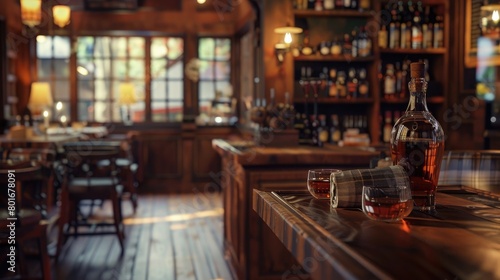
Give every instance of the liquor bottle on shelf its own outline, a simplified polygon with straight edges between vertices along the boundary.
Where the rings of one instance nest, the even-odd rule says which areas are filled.
[[[352,50],[353,46],[352,45],[352,41],[350,35],[346,33],[343,38],[344,38],[343,42],[342,49],[343,54],[347,56],[351,56],[352,54]]]
[[[357,34],[356,30],[352,30],[351,35],[352,40],[351,41],[351,54],[353,58],[358,57],[359,51],[359,43],[358,32]]]
[[[323,71],[324,72],[320,73],[320,89],[321,95],[326,97],[329,96],[329,72],[327,67],[323,67]]]
[[[361,25],[360,31],[358,37],[358,56],[361,57],[366,57],[370,55],[371,55],[371,51],[372,45],[371,40],[366,32],[365,27]]]
[[[329,72],[330,81],[329,82],[329,90],[328,94],[330,97],[334,97],[337,98],[338,96],[338,92],[336,84],[337,84],[337,72],[335,68],[331,68]]]
[[[328,143],[329,137],[329,130],[326,124],[326,117],[324,114],[320,114],[318,117],[319,121],[318,134],[319,141],[319,145],[317,146],[322,146],[325,144],[323,143]]]
[[[443,17],[440,15],[436,15],[434,24],[433,25],[434,30],[433,31],[433,36],[434,34],[433,41],[433,47],[436,48],[440,48],[444,47],[444,28]]]
[[[381,48],[387,48],[388,46],[388,33],[386,25],[382,25],[378,33],[378,46]]]
[[[424,77],[425,73],[425,66],[423,62],[418,62],[410,64],[411,78],[409,85],[410,93],[410,98],[408,106],[402,117],[398,119],[392,130],[391,139],[391,155],[393,163],[401,165],[406,171],[410,178],[410,186],[415,207],[414,209],[425,211],[435,211],[435,198],[436,190],[444,149],[444,133],[441,126],[428,110],[426,102],[427,82]]]
[[[344,71],[339,71],[337,77],[336,87],[337,89],[337,97],[340,98],[346,98],[347,94],[346,79],[346,75]]]
[[[396,49],[400,47],[400,23],[398,18],[397,11],[394,7],[391,11],[392,16],[392,20],[389,25],[389,48],[394,49]]]
[[[270,98],[268,104],[267,102],[266,110],[267,122],[268,126],[275,129],[278,128],[278,116],[277,109],[275,101],[275,89],[271,87],[270,92]]]
[[[394,73],[394,68],[393,64],[387,64],[386,67],[386,73],[384,77],[384,96],[386,99],[390,99],[394,98],[396,91],[396,81]]]
[[[414,49],[421,49],[423,46],[423,34],[421,22],[421,16],[419,11],[417,9],[414,14],[411,35],[411,41],[412,43],[411,48]]]
[[[359,82],[357,78],[356,77],[356,71],[354,68],[350,68],[348,72],[347,91],[347,96],[345,96],[349,99],[356,98],[358,97],[358,86]]]
[[[334,2],[336,1],[332,0],[324,0],[323,5],[325,10],[332,10],[335,8],[335,4]]]
[[[399,97],[401,98],[405,98],[407,95],[407,87],[408,75],[409,61],[403,61],[402,67],[401,78],[401,89],[399,93]]]
[[[400,94],[402,92],[403,88],[403,75],[402,70],[400,66],[400,62],[396,62],[395,65],[396,65],[395,70],[395,92],[396,94]]]
[[[366,11],[370,10],[370,0],[359,0],[359,9],[362,11]]]
[[[319,11],[323,11],[324,6],[323,5],[323,0],[317,0],[315,1],[314,10]]]
[[[422,28],[423,46],[421,46],[425,49],[434,47],[433,46],[433,25],[431,21],[430,20],[430,6],[426,6],[424,15],[423,19]]]
[[[331,45],[330,52],[332,55],[338,55],[342,54],[342,45],[338,38],[336,38],[332,41]]]
[[[286,128],[292,128],[294,125],[294,116],[296,115],[294,106],[291,104],[290,100],[290,96],[289,92],[285,92],[285,102],[283,111],[281,113],[281,117],[284,123]]]
[[[367,98],[369,93],[369,83],[366,76],[367,75],[366,71],[367,70],[363,68],[361,69],[360,69],[358,74],[359,76],[358,91],[360,99],[361,98]]]
[[[317,1],[313,0],[306,0],[308,1],[307,6],[308,9],[310,10],[314,10],[315,6],[315,2]]]
[[[313,49],[310,45],[309,31],[304,31],[304,36],[302,45],[301,50],[302,55],[312,55],[313,53]]]
[[[330,137],[330,143],[333,144],[338,144],[338,143],[341,139],[341,131],[339,125],[339,119],[337,114],[332,114],[334,115],[331,115]]]
[[[311,130],[311,144],[314,146],[322,146],[322,144],[319,137],[320,130],[319,125],[320,127],[319,122],[317,117],[318,116],[314,114],[310,116]]]
[[[351,7],[351,1],[353,0],[345,0],[343,1],[344,5],[343,8],[346,9],[350,9]]]
[[[407,48],[409,47],[407,44],[407,37],[409,32],[406,31],[408,30],[407,23],[403,22],[400,25],[401,29],[400,30],[400,48]]]
[[[318,49],[319,53],[322,55],[329,55],[330,53],[330,43],[326,41],[323,41],[319,44]]]
[[[335,8],[338,9],[343,9],[344,7],[344,0],[335,0]]]
[[[350,4],[350,9],[355,10],[359,9],[358,8],[358,0],[350,0],[351,4],[350,2],[351,6]]]
[[[383,142],[385,143],[389,143],[391,139],[391,133],[393,126],[392,122],[391,111],[385,111],[384,125],[383,128]]]

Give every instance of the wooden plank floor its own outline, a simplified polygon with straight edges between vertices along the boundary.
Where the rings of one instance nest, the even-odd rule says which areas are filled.
[[[134,279],[142,280],[151,279],[204,279],[231,279],[231,275],[223,255],[222,231],[223,227],[222,220],[223,208],[220,194],[188,194],[184,195],[142,195],[139,199],[139,208],[134,216],[129,201],[123,201],[125,232],[125,252],[120,258],[120,247],[116,235],[82,236],[76,238],[70,237],[64,247],[58,262],[52,261],[52,267],[53,279],[117,279],[121,280]],[[97,215],[110,215],[111,211],[109,205],[105,204]]]

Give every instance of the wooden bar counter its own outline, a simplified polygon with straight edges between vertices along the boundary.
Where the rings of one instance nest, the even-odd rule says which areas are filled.
[[[370,220],[358,209],[331,209],[328,200],[316,200],[306,192],[283,192],[254,191],[253,208],[303,266],[312,279],[500,279],[500,201],[454,188],[449,188],[445,190],[441,189],[436,196],[437,205],[436,213],[430,214],[414,211],[400,223],[389,223]],[[298,279],[294,270],[292,266],[283,275],[284,279]]]
[[[222,171],[218,174],[211,174],[213,180],[219,184],[223,193],[224,203],[224,248],[235,279],[282,279],[282,274],[292,266],[298,266],[298,263],[267,226],[262,223],[260,219],[252,209],[252,193],[254,189],[265,191],[294,190],[306,190],[307,170],[313,168],[334,168],[343,169],[368,168],[371,159],[378,156],[377,152],[368,149],[354,148],[341,148],[334,146],[319,148],[305,146],[287,147],[263,147],[255,146],[252,142],[240,141],[228,141],[220,139],[213,139],[212,146],[222,158]]]

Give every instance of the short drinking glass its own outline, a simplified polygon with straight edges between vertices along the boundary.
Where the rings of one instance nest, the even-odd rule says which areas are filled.
[[[393,185],[395,186],[383,187],[363,186],[362,195],[362,210],[370,219],[389,222],[395,222],[399,221],[410,214],[413,208],[414,203],[411,194],[411,190],[409,186],[403,185],[404,186]]]
[[[342,171],[335,169],[314,169],[308,171],[307,186],[309,191],[314,198],[319,199],[330,199],[330,178],[332,173],[338,173]]]

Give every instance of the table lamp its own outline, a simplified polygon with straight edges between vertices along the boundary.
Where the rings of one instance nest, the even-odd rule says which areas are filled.
[[[135,93],[135,89],[134,84],[129,82],[125,82],[120,85],[119,90],[119,99],[118,101],[120,105],[124,105],[126,108],[126,114],[123,120],[125,124],[130,125],[132,124],[131,113],[131,105],[135,104],[137,101]]]
[[[33,82],[31,86],[30,96],[28,103],[28,107],[30,110],[33,120],[33,127],[36,134],[42,134],[38,125],[41,120],[42,116],[42,112],[46,111],[48,113],[49,110],[53,103],[51,91],[50,84],[46,82]],[[45,125],[48,126],[46,121]],[[47,119],[48,115],[45,118]],[[44,128],[47,129],[47,127]]]

